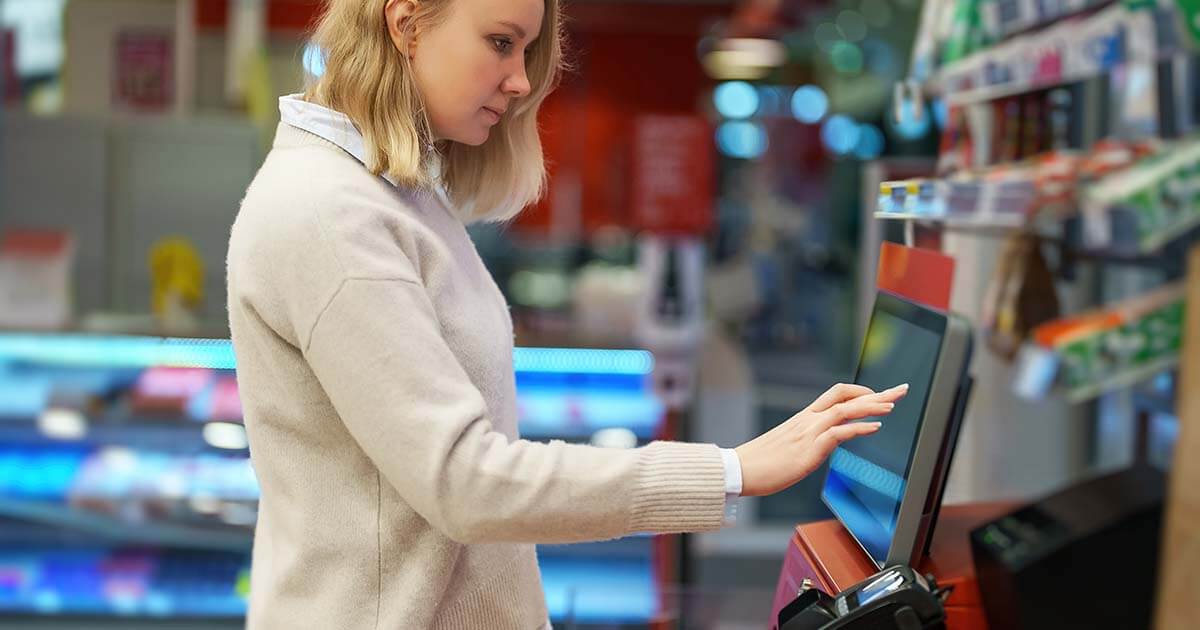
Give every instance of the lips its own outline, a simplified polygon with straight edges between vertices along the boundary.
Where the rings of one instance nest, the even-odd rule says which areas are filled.
[[[502,117],[506,110],[507,109],[498,109],[490,107],[485,106],[483,109],[487,110],[493,113],[498,117]]]

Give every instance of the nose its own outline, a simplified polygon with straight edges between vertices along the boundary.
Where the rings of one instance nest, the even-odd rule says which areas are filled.
[[[531,91],[531,86],[527,74],[525,66],[525,59],[519,55],[515,61],[515,68],[507,74],[504,81],[501,86],[501,89],[504,94],[512,99],[521,98],[528,95]]]

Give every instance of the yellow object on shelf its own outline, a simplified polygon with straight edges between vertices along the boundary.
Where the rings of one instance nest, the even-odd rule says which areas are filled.
[[[168,237],[157,242],[151,249],[148,261],[152,279],[152,309],[154,314],[165,321],[193,320],[204,298],[204,271],[202,261],[197,251],[190,241],[182,237]]]

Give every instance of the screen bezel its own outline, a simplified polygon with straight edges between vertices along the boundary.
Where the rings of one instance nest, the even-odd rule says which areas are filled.
[[[934,404],[934,395],[945,397],[946,379],[947,338],[951,321],[947,313],[917,304],[894,294],[879,290],[866,333],[881,311],[939,335],[937,358],[926,395],[903,477],[905,489],[893,515],[896,525],[889,542],[886,557],[878,558],[872,554],[848,525],[826,494],[830,471],[827,464],[821,488],[821,500],[875,565],[881,569],[897,557],[897,540],[911,538],[906,532],[915,528],[909,506],[915,504],[923,506],[931,488],[914,488],[914,466],[919,456],[928,452],[928,447],[923,447],[932,425],[936,424],[937,442],[939,449],[947,426],[946,417],[939,423],[931,423],[929,419],[943,415],[946,405]],[[865,335],[855,370],[854,382],[858,382],[866,349],[867,335]],[[915,476],[927,482],[934,466],[930,464],[925,474]],[[956,371],[953,391],[961,374]],[[906,553],[901,562],[909,562]]]

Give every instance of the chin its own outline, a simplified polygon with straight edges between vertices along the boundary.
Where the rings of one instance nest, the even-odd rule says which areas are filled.
[[[455,134],[447,138],[451,141],[470,146],[479,146],[485,143],[488,139],[490,135],[490,128],[484,128],[480,130],[474,130],[467,132]]]

